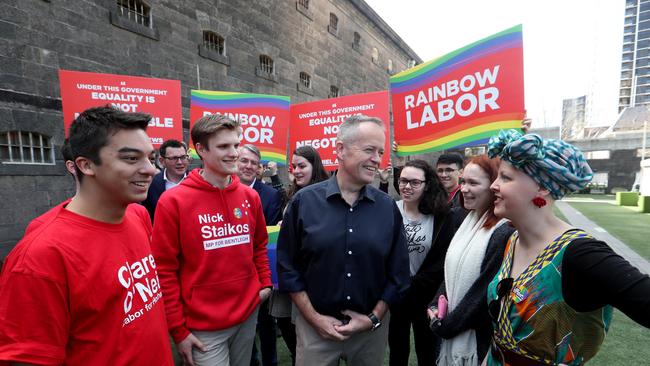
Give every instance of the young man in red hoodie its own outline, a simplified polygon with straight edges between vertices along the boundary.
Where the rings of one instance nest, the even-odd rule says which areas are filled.
[[[153,247],[163,290],[169,330],[184,361],[190,365],[218,365],[249,366],[259,304],[270,296],[272,285],[266,247],[268,240],[263,211],[259,196],[253,189],[240,183],[236,173],[240,130],[240,124],[222,115],[209,115],[199,119],[190,132],[198,155],[203,159],[203,169],[194,169],[179,186],[166,192],[160,197],[155,214],[153,238]]]
[[[109,107],[87,109],[77,117],[70,129],[70,152],[78,184],[77,193],[73,198],[41,216],[31,225],[29,231],[8,256],[0,276],[0,361],[34,365],[173,365],[156,265],[150,248],[151,222],[144,208],[134,203],[143,200],[155,171],[149,160],[153,147],[145,131],[151,116],[138,113],[127,113]]]

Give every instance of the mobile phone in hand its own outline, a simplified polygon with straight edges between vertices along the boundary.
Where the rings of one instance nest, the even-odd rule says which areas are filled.
[[[448,302],[445,296],[441,294],[438,300],[438,314],[437,318],[442,320],[446,315],[448,307]]]

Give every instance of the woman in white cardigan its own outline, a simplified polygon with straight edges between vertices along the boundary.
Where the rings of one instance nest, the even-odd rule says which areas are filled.
[[[436,307],[438,296],[428,311],[432,329],[442,340],[438,361],[438,365],[478,365],[485,356],[488,350],[492,329],[486,302],[487,286],[498,270],[507,239],[514,230],[505,219],[499,220],[494,214],[494,195],[490,188],[491,183],[497,178],[499,163],[498,159],[489,159],[486,155],[471,158],[464,169],[461,180],[461,204],[470,212],[456,232],[447,251],[444,268],[444,282],[438,294],[445,296],[448,302],[448,314],[440,314]],[[461,214],[453,210],[451,214]]]

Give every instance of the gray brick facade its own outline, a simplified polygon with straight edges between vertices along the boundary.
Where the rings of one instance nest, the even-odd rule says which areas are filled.
[[[59,150],[64,137],[58,76],[58,69],[131,75],[181,80],[185,132],[188,126],[190,89],[203,89],[290,95],[292,104],[327,98],[332,84],[344,95],[388,89],[388,65],[390,59],[394,73],[406,69],[409,60],[422,61],[362,0],[311,0],[307,10],[295,0],[232,0],[194,1],[150,0],[152,20],[149,28],[129,21],[120,16],[117,1],[101,0],[5,0],[0,3],[0,132],[19,130],[34,132],[50,136],[57,151],[56,165],[0,164],[0,259],[4,257],[21,237],[29,221],[72,194],[74,189],[73,181],[65,172]],[[214,57],[201,48],[204,30],[212,31],[225,39],[225,55]],[[272,79],[256,76],[256,69],[261,54],[270,56],[275,62],[275,75]],[[311,75],[311,88],[307,92],[298,89],[300,71]],[[338,18],[336,35],[329,31],[330,12]],[[361,36],[359,44],[354,46],[354,32]],[[380,57],[373,63],[372,56],[375,47]]]

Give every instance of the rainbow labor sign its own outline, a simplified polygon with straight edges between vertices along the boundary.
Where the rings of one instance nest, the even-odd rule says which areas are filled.
[[[263,162],[273,161],[282,164],[286,164],[286,146],[288,137],[290,98],[286,96],[282,96],[201,90],[191,90],[190,129],[199,118],[211,114],[222,114],[240,122],[242,127],[242,143],[251,143],[260,149]]]
[[[308,145],[313,147],[320,153],[325,170],[332,171],[338,168],[336,153],[336,137],[341,123],[347,118],[353,115],[362,114],[373,117],[378,117],[384,122],[386,129],[386,138],[385,153],[382,158],[381,166],[386,167],[389,161],[389,141],[388,132],[389,116],[388,95],[387,91],[353,95],[293,105],[291,107],[291,121],[290,152],[301,146]]]
[[[390,78],[390,87],[393,111],[395,140],[398,146],[398,155],[410,155],[484,143],[500,129],[520,128],[524,115],[523,52],[522,29],[519,25],[466,46],[446,55],[405,71]]]
[[[140,112],[152,115],[147,131],[153,145],[158,148],[165,140],[172,139],[182,140],[182,127],[181,88],[180,81],[120,75],[59,70],[59,74],[65,133],[66,137],[72,122],[80,113],[89,108],[108,104],[127,112]]]

